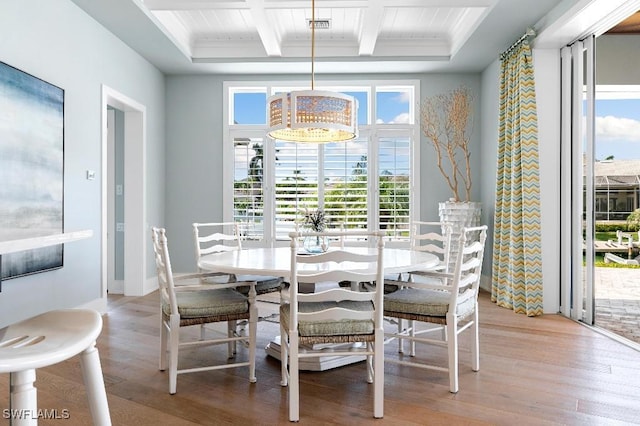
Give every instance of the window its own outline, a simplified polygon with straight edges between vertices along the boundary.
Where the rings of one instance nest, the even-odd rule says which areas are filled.
[[[243,222],[243,233],[249,244],[268,246],[286,241],[307,210],[323,209],[330,222],[330,227],[343,227],[347,229],[380,229],[386,231],[391,244],[408,242],[410,217],[418,217],[418,194],[410,189],[419,178],[417,164],[419,133],[413,106],[418,95],[418,81],[408,81],[401,84],[372,83],[346,87],[328,86],[320,88],[347,93],[358,99],[359,138],[345,143],[303,144],[270,139],[266,136],[265,111],[267,94],[298,89],[295,85],[273,87],[256,83],[244,87],[242,82],[225,82],[225,112],[227,116],[223,156],[229,160],[233,156],[232,167],[225,170],[224,219]]]

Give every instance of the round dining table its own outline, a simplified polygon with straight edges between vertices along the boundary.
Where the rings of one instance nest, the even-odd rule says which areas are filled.
[[[288,281],[290,275],[291,247],[278,247],[276,248],[249,248],[216,253],[202,256],[197,265],[203,270],[220,272],[239,275],[261,275],[281,277]],[[383,262],[385,275],[399,274],[417,270],[431,269],[438,264],[439,260],[434,254],[420,251],[401,248],[390,248],[384,247]],[[349,262],[344,262],[340,264],[331,263],[325,264],[298,264],[299,272],[303,273],[307,271],[312,272],[320,267],[324,270],[334,268],[344,269],[349,267]],[[376,253],[378,249],[366,247],[348,247],[347,250],[364,253]],[[302,249],[299,254],[305,254]]]
[[[249,248],[216,253],[202,256],[197,264],[202,270],[241,275],[271,276],[282,277],[285,281],[289,281],[291,261],[291,247],[279,247],[277,248]],[[439,262],[438,257],[434,254],[421,251],[399,248],[390,248],[384,247],[383,264],[385,276],[392,276],[395,280],[399,274],[419,270],[433,269]],[[327,354],[326,356],[302,359],[299,365],[300,370],[321,371],[365,360],[364,355],[338,356]],[[298,274],[312,273],[320,268],[324,270],[335,268],[345,269],[349,267],[349,262],[336,263],[332,262],[324,264],[316,264],[298,263]],[[279,360],[280,356],[280,336],[275,336],[265,348],[267,354]],[[377,248],[361,247],[348,247],[347,250],[363,253],[377,253]],[[299,254],[306,254],[301,248]]]

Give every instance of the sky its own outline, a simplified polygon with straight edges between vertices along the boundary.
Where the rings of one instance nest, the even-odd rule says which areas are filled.
[[[405,123],[409,121],[409,111],[410,93],[394,91],[392,92],[376,92],[376,117],[375,122],[380,123],[396,123],[400,122]],[[234,99],[234,116],[236,124],[266,124],[266,93],[236,93]],[[347,92],[343,93],[353,96],[357,99],[359,104],[358,113],[358,123],[367,123],[367,97],[365,92]]]
[[[627,160],[640,159],[640,93],[631,90],[620,93],[618,97],[610,94],[596,95],[595,113],[596,117],[595,127],[596,129],[595,154],[596,160],[603,160],[610,156],[617,160]],[[604,97],[609,99],[602,99]]]

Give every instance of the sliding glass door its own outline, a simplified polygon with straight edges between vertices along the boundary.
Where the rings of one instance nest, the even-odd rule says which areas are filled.
[[[561,274],[561,312],[565,315],[588,324],[593,324],[594,306],[595,219],[594,185],[595,137],[595,36],[590,36],[562,49],[562,141],[561,154],[562,158],[561,221],[561,259],[571,259],[570,264],[564,264]]]

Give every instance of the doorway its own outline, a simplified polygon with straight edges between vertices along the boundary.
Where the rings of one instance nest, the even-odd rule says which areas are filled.
[[[146,237],[145,220],[146,216],[145,187],[145,124],[146,110],[145,106],[106,86],[102,86],[102,177],[101,181],[102,205],[101,235],[102,269],[101,275],[103,298],[106,298],[107,292],[120,293],[126,296],[141,296],[145,294],[146,248]],[[113,217],[115,210],[115,197],[109,194],[118,192],[115,186],[115,173],[117,161],[114,154],[110,154],[109,116],[113,114],[112,110],[120,111],[122,118],[122,192],[121,199],[123,220],[117,228]],[[116,280],[116,242],[121,246],[121,265],[117,265],[121,270],[121,280]],[[116,234],[121,238],[121,243],[116,238]]]
[[[640,343],[640,271],[634,263],[640,263],[637,227],[640,223],[640,210],[638,224],[630,223],[630,219],[640,204],[640,140],[633,128],[640,128],[640,98],[635,106],[631,99],[640,97],[633,93],[632,86],[613,87],[596,83],[596,77],[606,73],[596,72],[596,39],[592,34],[562,50],[563,88],[563,163],[569,172],[564,174],[562,187],[572,204],[562,212],[563,228],[572,235],[562,242],[563,257],[569,251],[573,260],[563,278],[563,285],[562,312],[574,319],[596,327],[606,334],[621,340]],[[610,60],[603,62],[603,66],[614,63]]]

